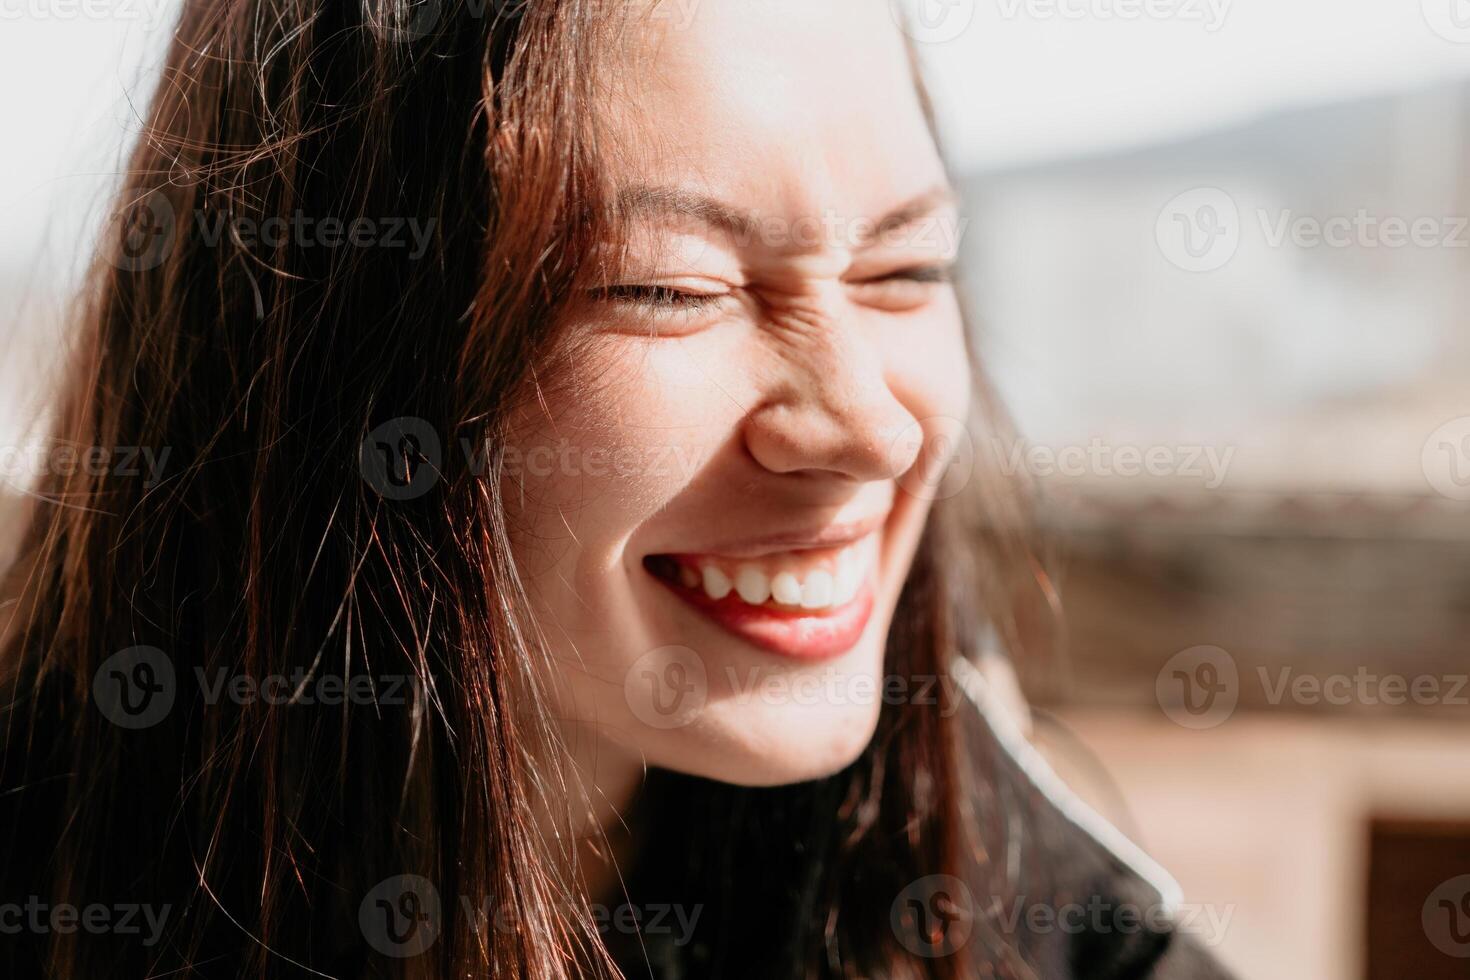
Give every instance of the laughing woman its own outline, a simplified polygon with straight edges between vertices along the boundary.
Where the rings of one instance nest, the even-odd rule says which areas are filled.
[[[50,435],[57,447],[148,447],[166,466],[145,478],[122,466],[57,467],[39,486],[3,608],[0,857],[7,977],[831,978],[1174,978],[1222,976],[1176,927],[1169,878],[1059,788],[1012,728],[977,662],[980,635],[1015,638],[1011,615],[1032,565],[1019,541],[1024,508],[983,451],[998,421],[978,383],[950,275],[961,224],[904,32],[884,0],[705,0],[701,3],[188,0],[80,314]]]

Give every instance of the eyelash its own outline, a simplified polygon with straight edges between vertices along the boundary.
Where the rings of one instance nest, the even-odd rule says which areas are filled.
[[[718,302],[725,294],[696,293],[662,285],[627,284],[605,288],[599,292],[600,298],[621,304],[641,306],[658,311],[698,312]]]
[[[716,303],[729,294],[699,293],[664,285],[625,284],[605,288],[599,292],[599,297],[606,300],[660,310],[700,311]],[[880,277],[859,282],[853,285],[874,285],[889,281],[904,281],[920,283],[946,283],[952,280],[953,267],[947,264],[916,267],[902,270]]]
[[[896,279],[924,283],[946,283],[953,280],[953,264],[937,264],[901,270],[890,275],[882,277],[871,282],[879,282]]]

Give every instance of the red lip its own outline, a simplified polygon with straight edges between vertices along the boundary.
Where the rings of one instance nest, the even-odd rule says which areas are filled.
[[[744,603],[734,592],[720,600],[711,599],[700,589],[691,588],[654,576],[676,595],[726,631],[770,652],[794,659],[807,660],[830,659],[850,650],[861,637],[872,614],[875,603],[871,585],[865,582],[853,600],[842,606],[817,612],[786,611]]]

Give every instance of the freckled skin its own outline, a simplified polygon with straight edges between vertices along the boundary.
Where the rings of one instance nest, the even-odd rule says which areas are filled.
[[[625,278],[722,295],[708,311],[665,316],[603,300],[572,327],[594,341],[555,401],[522,406],[522,447],[570,441],[586,460],[598,454],[636,464],[596,473],[575,466],[528,479],[512,494],[516,552],[530,576],[533,600],[560,669],[553,683],[560,715],[614,754],[739,784],[775,784],[823,776],[850,762],[871,738],[880,704],[843,683],[866,677],[881,691],[884,639],[928,506],[899,488],[895,479],[914,462],[898,437],[929,417],[965,418],[970,379],[957,303],[948,284],[858,284],[951,256],[923,242],[859,249],[848,236],[796,245],[777,234],[738,239],[685,219],[651,216],[640,223]],[[612,175],[619,184],[654,183],[691,189],[788,229],[803,220],[870,221],[947,180],[914,92],[902,37],[882,0],[703,0],[686,30],[655,20],[620,51],[622,88],[606,123],[617,145]],[[853,648],[818,665],[776,657],[724,632],[682,603],[643,566],[646,556],[699,550],[708,538],[828,524],[883,513],[874,613]],[[704,709],[681,727],[659,728],[639,718],[623,683],[648,651],[673,644],[691,648],[706,668]],[[855,694],[811,699],[749,696],[751,684],[772,678],[789,685],[804,678]]]

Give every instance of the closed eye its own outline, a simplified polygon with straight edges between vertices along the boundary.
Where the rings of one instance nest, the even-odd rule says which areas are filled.
[[[717,302],[726,294],[693,292],[666,285],[646,284],[623,284],[604,288],[598,291],[599,298],[621,304],[638,306],[659,310],[701,310]]]
[[[948,263],[941,263],[902,268],[883,274],[849,282],[849,287],[858,301],[878,309],[893,312],[904,312],[924,307],[953,282],[953,265]]]
[[[922,266],[900,270],[887,277],[920,282],[926,282],[943,283],[953,281],[953,265],[949,263]]]
[[[663,283],[625,283],[594,290],[593,298],[608,307],[614,324],[661,336],[675,336],[692,334],[718,321],[734,294],[730,291],[714,292]]]
[[[941,263],[899,269],[882,275],[854,281],[854,285],[864,285],[895,280],[928,283],[945,283],[953,280],[953,264]]]

